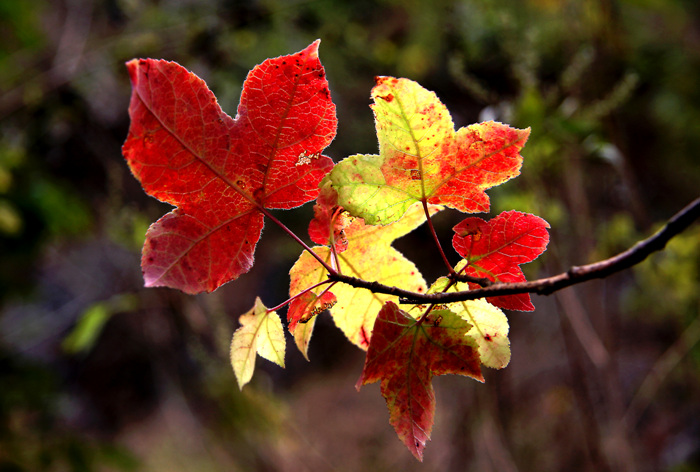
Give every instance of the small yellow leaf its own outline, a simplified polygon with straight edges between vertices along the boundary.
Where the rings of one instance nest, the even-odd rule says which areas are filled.
[[[481,363],[490,368],[500,369],[507,366],[511,358],[510,343],[508,338],[509,326],[507,318],[502,310],[483,299],[478,299],[447,304],[444,306],[472,325],[466,335],[474,338],[477,344]],[[446,277],[437,278],[427,293],[444,292],[451,281]],[[446,291],[451,292],[469,290],[468,283],[456,283]],[[409,310],[409,314],[415,317],[419,316],[425,308],[415,307]],[[454,268],[459,272],[463,265],[463,260]]]
[[[313,316],[308,322],[304,323],[298,323],[293,332],[294,339],[297,346],[299,350],[308,361],[310,360],[308,356],[308,348],[309,344],[313,331],[317,317]]]
[[[273,311],[269,312],[260,299],[256,298],[254,308],[239,317],[240,327],[234,333],[231,345],[230,355],[231,363],[239,385],[241,389],[250,381],[254,373],[256,354],[283,367],[286,345],[282,323],[277,313]]]

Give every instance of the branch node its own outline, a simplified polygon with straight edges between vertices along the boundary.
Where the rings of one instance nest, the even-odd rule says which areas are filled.
[[[448,274],[448,278],[460,282],[474,283],[482,287],[488,287],[494,284],[494,282],[485,277],[478,277],[472,276],[465,274],[458,274]]]

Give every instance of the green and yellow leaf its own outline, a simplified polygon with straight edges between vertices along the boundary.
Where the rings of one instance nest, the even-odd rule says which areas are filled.
[[[497,122],[484,122],[455,130],[449,111],[434,94],[411,80],[379,76],[371,94],[379,145],[379,155],[353,155],[336,164],[330,174],[333,187],[338,193],[338,203],[353,215],[364,218],[366,223],[384,225],[398,220],[410,206],[419,201],[442,205],[469,213],[489,211],[489,199],[484,190],[500,184],[519,174],[522,161],[520,152],[530,133],[529,129],[519,130]]]

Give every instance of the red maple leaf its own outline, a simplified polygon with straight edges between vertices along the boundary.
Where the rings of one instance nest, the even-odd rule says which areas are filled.
[[[453,247],[468,262],[463,273],[476,277],[484,277],[492,281],[507,283],[522,282],[526,279],[519,265],[533,260],[544,252],[549,241],[548,224],[545,220],[534,215],[515,211],[508,211],[500,214],[488,222],[478,217],[467,218],[454,227]],[[486,298],[491,304],[506,309],[528,311],[535,310],[528,293]],[[477,284],[469,283],[470,288],[479,288]]]
[[[302,294],[298,296],[290,303],[287,315],[289,324],[288,330],[293,333],[298,323],[306,323],[312,318],[325,310],[333,307],[337,302],[336,296],[331,292],[326,289],[320,296],[310,291]]]
[[[403,311],[393,302],[385,302],[376,319],[362,374],[356,388],[381,380],[381,392],[385,399],[390,412],[390,422],[400,438],[417,459],[421,460],[425,444],[430,438],[435,413],[435,396],[431,381],[434,375],[455,374],[469,376],[483,382],[478,351],[474,339],[465,335],[472,326],[449,310],[434,311],[420,322]]]
[[[252,267],[254,251],[262,230],[265,209],[290,209],[312,200],[318,195],[318,183],[332,167],[332,160],[320,154],[335,136],[337,122],[324,71],[318,57],[317,41],[298,53],[267,60],[250,71],[244,85],[236,118],[232,118],[222,111],[214,95],[202,80],[176,63],[147,59],[132,60],[126,64],[133,85],[130,105],[131,127],[122,151],[133,173],[148,194],[178,207],[152,225],[147,233],[142,256],[142,267],[146,286],[168,286],[189,293],[209,292],[248,271]]]

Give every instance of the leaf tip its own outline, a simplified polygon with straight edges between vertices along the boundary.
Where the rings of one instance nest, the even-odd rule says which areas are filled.
[[[239,378],[238,374],[236,374],[236,378],[238,386],[239,386],[239,390],[242,391],[244,386],[248,384],[250,382],[243,379]]]
[[[161,280],[160,275],[153,274],[153,271],[148,267],[142,267],[142,274],[144,282],[144,287],[149,288],[153,288],[157,287],[166,286]]]
[[[137,67],[137,63],[139,62],[139,59],[135,58],[132,59],[127,61],[126,60],[125,64],[128,70],[131,70]]]
[[[321,40],[322,39],[317,39],[314,41],[302,51],[301,50],[302,53],[307,55],[311,58],[314,59],[318,58],[318,51]]]
[[[138,82],[137,77],[138,79],[138,67],[142,60],[134,58],[126,62],[125,64],[131,82],[133,86]]]
[[[411,452],[414,456],[419,462],[423,462],[423,452],[425,448],[425,445],[418,442],[415,443],[415,448],[410,448]]]

